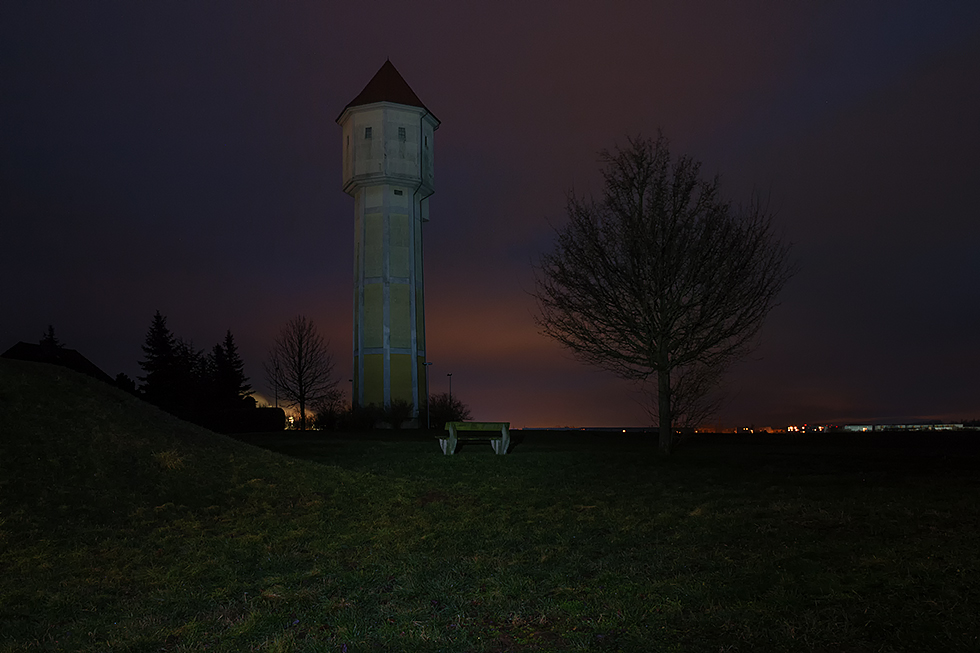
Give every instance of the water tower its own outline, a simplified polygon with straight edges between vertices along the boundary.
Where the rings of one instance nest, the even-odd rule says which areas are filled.
[[[433,158],[433,134],[440,124],[390,62],[386,61],[361,92],[347,105],[337,120],[343,131],[343,190],[354,198],[354,229],[353,402],[360,406],[388,406],[399,399],[415,406],[414,417],[427,403],[426,386],[422,223],[429,220],[427,199],[434,191]]]

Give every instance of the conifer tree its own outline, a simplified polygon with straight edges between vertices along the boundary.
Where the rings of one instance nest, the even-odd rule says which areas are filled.
[[[240,356],[232,333],[229,328],[223,341],[226,366],[224,381],[229,392],[229,396],[233,395],[236,401],[240,400],[252,394],[252,389],[244,372],[244,364]]]
[[[168,409],[174,409],[176,401],[177,375],[177,340],[167,326],[165,316],[156,311],[142,347],[145,359],[138,363],[146,374],[138,377],[142,384],[140,389],[147,401]]]
[[[241,400],[251,394],[252,390],[244,373],[244,364],[240,357],[232,332],[228,330],[222,343],[216,344],[209,355],[207,362],[210,391],[210,401],[223,408],[236,408],[241,407]]]
[[[221,378],[227,365],[224,349],[221,343],[214,345],[205,360],[205,364],[207,384],[207,402],[210,407],[221,409],[227,407],[227,397],[222,386]]]
[[[139,364],[146,374],[138,377],[142,384],[140,390],[147,400],[172,413],[192,421],[204,419],[203,415],[215,409],[222,410],[242,407],[242,398],[252,393],[244,372],[244,366],[230,330],[228,330],[222,343],[216,344],[207,355],[195,348],[193,342],[175,336],[166,325],[166,317],[157,311],[149,328],[143,348],[145,358]]]
[[[207,376],[203,351],[195,349],[192,341],[177,338],[175,348],[175,360],[173,374],[174,383],[173,394],[175,402],[173,411],[186,417],[188,413],[196,411],[206,405]]]
[[[38,343],[44,347],[54,349],[61,349],[63,346],[56,336],[52,325],[49,324],[47,329]]]
[[[132,395],[139,396],[135,382],[126,374],[121,372],[116,375],[115,382],[116,386]]]

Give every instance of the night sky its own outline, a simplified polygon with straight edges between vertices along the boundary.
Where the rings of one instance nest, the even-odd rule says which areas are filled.
[[[435,142],[436,189],[425,231],[427,341],[434,393],[453,389],[481,420],[510,420],[514,426],[646,425],[649,421],[629,383],[577,362],[535,328],[531,261],[551,246],[554,225],[562,224],[566,192],[598,192],[597,150],[663,129],[675,151],[699,158],[734,200],[762,191],[800,266],[762,331],[760,347],[727,377],[728,400],[717,421],[726,424],[980,418],[980,2],[491,2],[99,2],[14,1],[0,6],[0,351],[21,340],[35,343],[51,323],[60,339],[110,374],[140,375],[141,346],[155,310],[162,311],[174,333],[207,350],[232,329],[254,386],[265,392],[262,361],[279,327],[296,314],[309,316],[331,342],[342,388],[350,377],[354,201],[342,192],[339,114],[386,60],[391,61],[441,123]]]

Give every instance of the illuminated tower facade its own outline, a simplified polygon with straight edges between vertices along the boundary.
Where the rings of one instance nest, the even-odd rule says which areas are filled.
[[[387,406],[400,399],[415,406],[414,417],[426,405],[425,324],[424,313],[422,223],[428,220],[428,198],[434,191],[433,158],[433,135],[439,124],[390,62],[386,62],[360,93],[347,105],[337,120],[343,131],[343,190],[354,198],[354,232],[353,399],[357,405]]]

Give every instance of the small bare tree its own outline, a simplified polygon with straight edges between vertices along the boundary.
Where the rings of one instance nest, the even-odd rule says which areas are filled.
[[[672,158],[665,136],[654,139],[630,138],[625,148],[600,152],[604,188],[601,200],[568,195],[568,223],[557,231],[554,251],[543,256],[536,267],[536,297],[539,308],[538,323],[544,333],[572,351],[581,360],[612,371],[620,376],[653,386],[647,411],[659,420],[660,448],[665,454],[671,451],[675,424],[692,425],[708,416],[718,405],[710,396],[728,367],[751,350],[765,317],[776,304],[776,297],[793,272],[788,246],[774,236],[769,212],[757,201],[746,207],[735,207],[720,198],[719,179],[702,180],[699,162],[687,157]]]
[[[329,344],[322,339],[313,322],[302,315],[291,320],[283,327],[269,352],[265,367],[267,378],[278,394],[285,398],[288,403],[298,406],[300,414],[300,430],[306,430],[306,410],[320,402],[327,401],[336,393],[337,380],[334,376],[334,362],[329,352]]]

